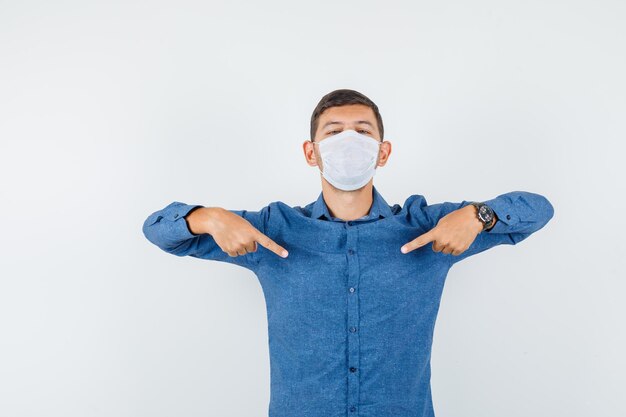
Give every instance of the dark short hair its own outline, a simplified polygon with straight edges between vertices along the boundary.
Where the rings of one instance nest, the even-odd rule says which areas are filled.
[[[363,94],[351,89],[339,89],[331,92],[322,97],[322,98],[314,110],[312,115],[310,129],[311,141],[313,141],[317,130],[320,116],[328,108],[346,105],[360,104],[370,107],[373,111],[376,117],[379,133],[380,131],[380,139],[383,140],[384,132],[383,122],[377,105],[371,100]]]

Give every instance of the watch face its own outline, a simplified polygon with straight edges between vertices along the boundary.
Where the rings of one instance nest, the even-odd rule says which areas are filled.
[[[478,213],[481,218],[485,223],[489,223],[493,218],[493,212],[488,206],[484,205],[483,204],[480,208]]]

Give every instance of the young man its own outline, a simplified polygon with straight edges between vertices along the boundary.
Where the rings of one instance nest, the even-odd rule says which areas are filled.
[[[430,386],[430,359],[433,331],[446,276],[454,263],[500,244],[516,244],[543,227],[553,216],[553,205],[542,195],[516,190],[483,202],[447,202],[428,205],[423,195],[412,195],[401,205],[389,206],[372,183],[376,168],[385,165],[391,153],[391,143],[383,140],[383,122],[376,105],[363,94],[342,88],[323,96],[311,118],[311,139],[302,144],[307,163],[321,171],[322,191],[316,201],[304,206],[291,207],[278,200],[257,211],[233,210],[174,202],[147,217],[142,228],[147,239],[168,253],[231,263],[253,270],[262,285],[267,308],[271,374],[270,417],[401,417],[434,416]]]

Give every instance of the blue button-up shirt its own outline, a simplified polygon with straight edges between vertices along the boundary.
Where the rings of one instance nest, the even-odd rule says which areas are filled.
[[[432,251],[432,242],[404,255],[399,249],[406,243],[433,228],[444,215],[468,205],[470,201],[428,204],[423,195],[412,195],[401,205],[390,206],[373,186],[373,203],[367,215],[350,222],[331,217],[321,192],[316,201],[304,206],[292,207],[280,201],[273,202],[257,211],[232,210],[290,252],[288,258],[282,258],[258,244],[256,252],[232,258],[223,251],[209,234],[194,235],[189,230],[184,216],[197,206],[175,201],[147,217],[142,229],[147,239],[168,253],[236,264],[253,271],[260,281],[266,302],[270,359],[270,417],[434,417],[430,381],[431,374],[430,361],[434,326],[447,273],[453,264],[500,244],[515,245],[543,227],[553,216],[553,206],[543,195],[522,191],[513,191],[484,202],[496,212],[498,221],[492,229],[480,233],[467,250],[458,256]]]

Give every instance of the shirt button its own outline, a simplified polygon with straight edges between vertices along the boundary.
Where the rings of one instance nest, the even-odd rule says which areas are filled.
[[[351,406],[350,408],[350,412],[352,412],[356,411],[356,407],[355,406]]]
[[[356,327],[353,326],[349,328],[349,331],[353,333],[357,331]]]
[[[354,254],[354,250],[350,249],[349,248],[348,252],[351,256],[352,255]]]
[[[510,220],[511,216],[509,215],[506,216],[507,220]]]
[[[354,373],[355,371],[356,373],[357,368],[353,367],[351,367],[350,370],[350,372]]]
[[[355,289],[354,287],[350,287],[349,289],[350,293],[354,293]]]
[[[175,213],[174,218],[176,218],[180,215],[178,214],[176,214]]]

